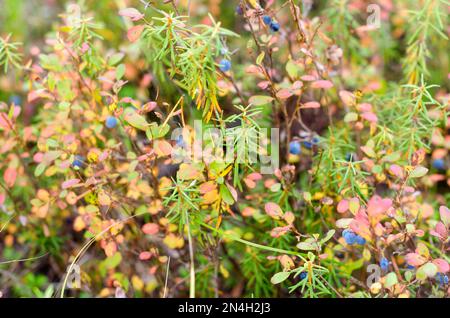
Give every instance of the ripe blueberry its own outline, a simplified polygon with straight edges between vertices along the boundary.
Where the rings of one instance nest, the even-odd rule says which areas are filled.
[[[445,163],[443,159],[437,159],[433,160],[432,164],[435,169],[440,170],[445,170]]]
[[[231,68],[231,62],[229,60],[223,59],[222,59],[219,64],[219,67],[221,71],[225,72],[230,70]]]
[[[272,18],[270,16],[266,15],[265,16],[264,14],[263,19],[264,24],[269,25],[270,25],[271,21],[272,23]]]
[[[312,143],[308,141],[304,141],[303,144],[305,148],[310,149],[312,148]]]
[[[300,280],[302,280],[306,278],[307,276],[307,272],[303,271],[305,272],[301,272],[299,275]]]
[[[352,153],[347,153],[345,157],[345,160],[351,162],[349,161],[354,162],[355,160],[354,156],[356,156]]]
[[[115,118],[117,117],[112,116],[108,116],[105,122],[106,127],[111,129],[112,128],[116,127],[116,126],[118,122],[119,121]]]
[[[343,236],[345,240],[348,245],[352,245],[356,243],[356,241],[357,235],[352,231],[348,229],[347,229],[343,231],[342,236]]]
[[[384,257],[383,257],[380,262],[380,266],[383,271],[387,271],[389,267],[389,261]]]
[[[278,22],[272,21],[269,26],[270,26],[270,27],[273,32],[278,32],[280,28],[280,24]]]
[[[291,154],[297,155],[301,153],[301,147],[300,143],[296,141],[291,141],[289,145],[289,150]]]
[[[82,167],[84,162],[84,158],[82,156],[76,155],[73,162],[72,161],[72,166],[75,167],[81,168]]]
[[[366,241],[364,238],[358,235],[357,235],[355,240],[356,244],[361,245],[365,245]]]

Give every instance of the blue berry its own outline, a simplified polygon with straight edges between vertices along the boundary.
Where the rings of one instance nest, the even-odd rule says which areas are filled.
[[[179,135],[176,140],[177,147],[178,146],[183,148],[185,145],[185,143],[182,135]]]
[[[415,267],[411,265],[407,265],[407,269],[412,270],[416,269],[415,268]]]
[[[308,141],[304,141],[303,144],[305,148],[310,149],[312,148],[312,143]]]
[[[435,169],[440,170],[445,170],[445,163],[443,159],[437,159],[433,160],[432,164]]]
[[[349,161],[353,162],[354,160],[354,154],[352,153],[347,153],[345,157],[345,160],[351,162]]]
[[[437,273],[436,275],[436,279],[440,281],[439,282],[440,286],[441,286],[445,285],[449,283],[449,279],[448,276],[441,273]]]
[[[387,271],[389,267],[389,261],[384,257],[383,257],[380,262],[380,266],[383,271]]]
[[[307,272],[303,271],[305,272],[301,272],[299,275],[300,280],[302,280],[306,278],[307,276]]]
[[[84,158],[82,156],[76,155],[73,162],[72,161],[72,166],[75,167],[81,168],[82,167],[84,162]]]
[[[266,15],[265,16],[264,14],[263,19],[264,24],[269,25],[271,24],[272,20],[272,18],[270,16]]]
[[[303,144],[307,149],[311,149],[313,145],[317,145],[319,143],[320,139],[316,136],[315,136],[310,140],[312,141],[304,141]]]
[[[219,67],[221,71],[225,72],[230,70],[231,68],[231,62],[229,60],[223,59],[220,62]]]
[[[348,245],[352,245],[356,243],[356,241],[357,235],[352,231],[347,229],[343,231],[342,236],[343,236],[345,240]]]
[[[289,145],[289,150],[291,154],[297,155],[301,153],[301,147],[300,143],[296,141],[291,141]]]
[[[362,237],[358,235],[357,235],[355,240],[356,244],[360,245],[364,245],[366,244],[366,240]]]
[[[116,126],[118,122],[117,118],[113,116],[108,116],[105,123],[106,127],[111,129],[112,128],[116,127]]]
[[[270,26],[270,27],[273,32],[278,32],[280,28],[280,24],[278,22],[272,21],[269,26]]]
[[[20,96],[16,95],[11,95],[9,99],[9,103],[14,103],[14,105],[19,106],[21,105],[22,100]]]
[[[315,136],[312,138],[312,143],[313,145],[317,145],[318,144],[320,140],[319,137]]]

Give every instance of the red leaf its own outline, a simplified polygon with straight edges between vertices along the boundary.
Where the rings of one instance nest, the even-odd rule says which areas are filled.
[[[349,204],[348,200],[344,199],[340,201],[337,207],[337,212],[341,213],[345,213],[348,209],[349,208]]]
[[[140,13],[137,9],[133,8],[127,8],[119,11],[119,15],[122,16],[130,18],[133,21],[137,21],[143,18],[144,16],[144,14]]]
[[[141,34],[144,29],[144,25],[138,25],[129,29],[127,33],[127,37],[130,42],[134,42],[138,40]]]
[[[448,262],[446,260],[442,259],[434,259],[432,262],[438,267],[438,271],[445,274],[446,273],[450,270],[450,266]]]
[[[368,215],[374,217],[384,213],[392,206],[392,200],[388,198],[387,199],[383,199],[376,195],[369,200],[367,210]]]
[[[158,233],[159,231],[159,226],[155,223],[147,223],[142,226],[142,231],[146,234],[150,235],[154,235]]]
[[[281,99],[286,99],[293,95],[291,91],[288,89],[281,89],[281,90],[277,92],[276,96]]]
[[[341,90],[340,92],[339,90],[339,96],[343,102],[345,104],[343,105],[349,106],[354,105],[355,101],[355,97],[353,93],[350,92],[345,90]]]
[[[333,87],[333,83],[331,81],[325,80],[318,80],[314,82],[311,85],[312,88],[324,89],[328,89],[332,87]]]
[[[427,260],[426,259],[426,258],[416,253],[408,253],[405,257],[406,262],[410,265],[414,266],[415,267],[423,265]]]
[[[270,235],[275,238],[277,238],[289,232],[290,226],[287,226],[283,227],[277,227],[271,230]]]
[[[79,183],[80,181],[80,179],[71,179],[69,180],[68,180],[62,183],[62,189],[66,189],[71,187]]]
[[[12,125],[12,123],[8,117],[7,114],[3,113],[0,113],[0,128],[2,128],[6,131],[9,131],[11,129]]]
[[[315,101],[309,101],[311,102],[307,102],[302,105],[301,108],[320,108],[320,106],[321,106],[319,102]]]
[[[361,114],[361,117],[370,122],[375,123],[379,120],[378,119],[377,117],[374,113],[370,112],[366,112]]]
[[[7,186],[10,187],[14,186],[17,175],[17,173],[16,169],[9,167],[4,171],[4,173],[3,177]]]
[[[265,204],[265,212],[270,216],[273,218],[277,218],[281,216],[283,212],[282,211],[278,204],[271,202]]]

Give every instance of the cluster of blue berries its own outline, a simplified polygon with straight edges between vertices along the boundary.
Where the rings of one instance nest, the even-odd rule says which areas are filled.
[[[301,154],[301,143],[297,141],[292,141],[291,143],[290,141],[289,147],[290,153],[294,155],[298,155]],[[319,140],[320,139],[316,136],[314,137],[313,137],[311,141],[303,141],[303,146],[308,149],[311,149],[313,145],[314,145],[318,144]]]
[[[112,129],[112,128],[116,127],[116,126],[118,122],[117,118],[113,116],[108,116],[105,122],[105,126],[110,129]]]
[[[306,271],[304,271],[299,274],[299,279],[302,280],[306,279],[307,277],[308,276]]]
[[[446,285],[449,283],[449,278],[448,276],[441,273],[437,273],[436,278],[439,282],[439,283],[441,286]]]
[[[80,156],[81,155],[76,155],[73,162],[72,161],[72,166],[75,167],[81,168],[83,166],[84,162],[84,157]]]
[[[270,29],[274,32],[278,32],[280,29],[280,24],[272,19],[270,16],[264,14],[263,19],[264,24],[268,25]]]
[[[347,229],[342,232],[342,235],[348,245],[358,244],[359,245],[364,245],[366,242],[366,240],[362,237],[352,231],[352,230]]]
[[[441,159],[435,159],[432,161],[432,165],[435,169],[440,170],[445,170],[445,164],[444,160],[440,158]]]

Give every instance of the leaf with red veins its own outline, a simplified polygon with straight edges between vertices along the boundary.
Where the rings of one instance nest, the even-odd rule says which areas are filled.
[[[265,212],[271,217],[277,219],[282,216],[283,212],[279,206],[278,204],[271,202],[265,204]]]
[[[415,267],[420,266],[427,262],[427,259],[423,256],[417,253],[408,253],[405,257],[406,262],[410,265]]]
[[[436,225],[434,230],[430,230],[430,234],[438,238],[443,241],[445,241],[448,237],[448,231],[444,224],[445,223],[439,222]]]

